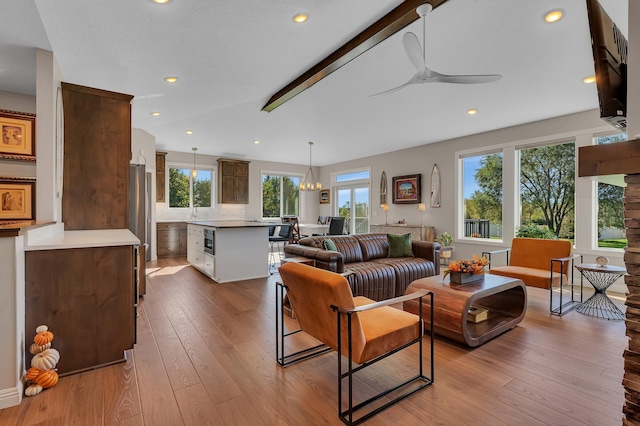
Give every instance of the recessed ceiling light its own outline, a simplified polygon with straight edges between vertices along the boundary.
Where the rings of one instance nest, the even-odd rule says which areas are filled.
[[[261,142],[258,140],[253,140],[253,144],[258,144]]]
[[[161,4],[165,4],[170,2],[172,0],[153,0],[154,3]]]
[[[152,116],[159,116],[160,114],[160,112],[156,111],[154,111],[150,113]]]
[[[593,75],[585,77],[582,80],[584,84],[591,84],[596,82],[596,77]]]
[[[478,112],[478,110],[476,109],[468,109],[467,112],[468,115],[476,115]]]
[[[545,22],[549,23],[553,23],[557,22],[563,18],[564,14],[564,10],[560,9],[555,9],[545,14],[544,18]]]
[[[186,130],[185,133],[189,135],[192,135],[193,133],[193,131],[191,130]]]
[[[178,78],[176,77],[167,77],[163,80],[165,80],[165,82],[170,83],[174,83],[178,81]]]
[[[308,16],[305,14],[298,14],[292,19],[297,23],[304,23],[306,20],[307,22]]]

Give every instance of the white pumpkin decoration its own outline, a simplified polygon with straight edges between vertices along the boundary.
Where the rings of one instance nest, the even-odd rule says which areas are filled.
[[[41,370],[47,370],[55,368],[56,365],[60,358],[59,352],[56,349],[50,348],[39,353],[35,354],[31,361],[31,366]]]
[[[39,333],[44,331],[48,331],[48,326],[44,325],[41,325],[36,328],[36,333]]]
[[[31,385],[25,389],[25,395],[28,396],[33,396],[39,394],[43,389],[43,387],[37,384],[33,384]]]
[[[33,343],[30,347],[30,353],[34,355],[42,352],[45,350],[49,349],[51,346],[51,342],[49,342],[44,345],[40,346],[35,343]]]

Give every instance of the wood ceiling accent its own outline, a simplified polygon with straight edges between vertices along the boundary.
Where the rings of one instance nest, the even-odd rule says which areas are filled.
[[[390,12],[318,63],[305,72],[271,97],[261,110],[270,112],[349,62],[379,43],[391,36],[419,18],[415,8],[429,2],[435,9],[448,0],[406,0]]]

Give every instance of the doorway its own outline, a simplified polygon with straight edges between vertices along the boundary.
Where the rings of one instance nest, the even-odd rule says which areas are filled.
[[[336,189],[335,215],[345,217],[345,231],[349,234],[360,234],[369,232],[370,191],[368,184],[367,186],[361,186],[341,187]]]

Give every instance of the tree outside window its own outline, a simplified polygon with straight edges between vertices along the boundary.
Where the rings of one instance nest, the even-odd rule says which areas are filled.
[[[464,236],[474,238],[502,238],[502,152],[485,155],[463,158],[463,182],[465,222],[465,229]]]
[[[573,142],[564,144],[539,146],[520,150],[520,185],[521,207],[521,227],[516,235],[523,236],[561,238],[573,240],[575,220],[574,216],[575,198],[575,144]],[[533,231],[537,235],[530,235]]]
[[[211,170],[197,170],[196,177],[192,178],[191,169],[183,168],[169,168],[169,208],[212,207],[212,176],[213,174]]]
[[[598,182],[598,247],[623,249],[627,244],[624,223],[624,208],[623,204],[624,188],[621,186],[602,182]],[[595,138],[597,144],[607,144],[619,142],[628,140],[625,134],[617,134]]]
[[[262,178],[263,210],[262,214],[263,218],[278,218],[284,216],[299,216],[299,191],[300,177],[271,174],[263,174]]]

